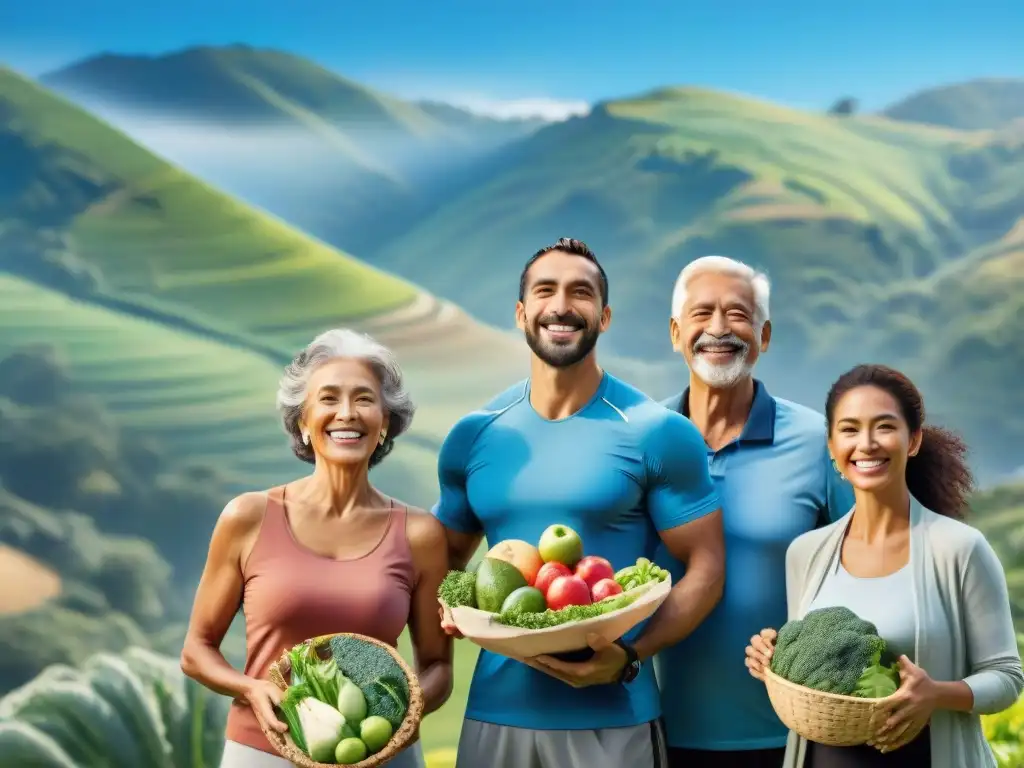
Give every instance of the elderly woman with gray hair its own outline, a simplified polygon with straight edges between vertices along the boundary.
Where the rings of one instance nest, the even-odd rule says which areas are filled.
[[[184,672],[207,687],[234,699],[228,718],[222,768],[284,768],[292,764],[278,755],[262,732],[256,715],[281,732],[288,728],[274,713],[282,694],[265,676],[270,664],[287,649],[309,637],[338,632],[361,633],[395,646],[404,628],[409,626],[427,714],[443,705],[451,692],[451,639],[442,631],[436,605],[437,588],[448,570],[444,531],[433,516],[387,496],[372,486],[368,471],[388,455],[396,439],[408,429],[415,411],[392,353],[369,337],[347,330],[331,330],[317,337],[285,370],[276,399],[296,456],[314,466],[310,474],[269,490],[244,493],[228,503],[215,526],[204,571],[199,584],[181,659]],[[225,660],[219,646],[241,603],[246,621],[247,658],[244,670],[239,672]],[[424,765],[418,742],[388,763],[396,768]]]

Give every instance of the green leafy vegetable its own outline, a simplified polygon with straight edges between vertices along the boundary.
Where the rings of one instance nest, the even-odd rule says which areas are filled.
[[[548,610],[538,613],[513,610],[502,612],[495,617],[495,621],[504,625],[524,629],[542,629],[560,625],[566,623],[594,618],[629,605],[636,599],[635,595],[619,594],[588,605],[573,605],[557,610]]]
[[[471,607],[476,607],[476,597],[475,593],[476,577],[472,572],[452,570],[446,575],[438,590],[438,597],[451,608],[466,606]]]
[[[393,727],[397,729],[404,719],[409,704],[407,689],[404,676],[400,678],[390,677],[382,677],[371,683],[366,691],[367,711],[369,715],[382,717],[390,722]]]
[[[830,607],[809,611],[803,619],[789,621],[779,630],[771,663],[771,670],[776,674],[794,683],[818,690],[845,695],[873,697],[873,691],[886,690],[892,691],[879,675],[890,676],[893,666],[881,662],[886,650],[886,642],[878,634],[875,625],[862,619],[846,607]],[[894,682],[898,688],[898,676]]]
[[[309,689],[304,683],[290,685],[286,690],[278,707],[279,711],[288,727],[290,736],[297,747],[304,753],[308,754],[300,718],[298,712],[298,705],[306,698],[312,695]]]
[[[858,680],[853,692],[854,696],[869,698],[885,698],[895,693],[899,686],[899,662],[886,665],[881,664],[881,652],[877,652],[872,659],[872,664],[866,668]]]
[[[330,644],[332,655],[343,675],[360,688],[366,699],[367,714],[385,717],[397,728],[403,721],[408,708],[409,696],[409,683],[402,668],[387,649],[353,637],[341,635],[331,639]]]
[[[669,575],[667,571],[646,558],[640,557],[635,564],[621,569],[614,576],[615,581],[626,591],[650,583],[664,581]]]

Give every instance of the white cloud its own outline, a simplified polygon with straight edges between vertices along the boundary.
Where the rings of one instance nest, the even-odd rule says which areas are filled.
[[[480,115],[501,119],[538,118],[550,121],[562,121],[574,116],[587,115],[592,105],[580,100],[565,100],[541,97],[506,99],[499,99],[470,94],[457,94],[435,98],[438,100]]]

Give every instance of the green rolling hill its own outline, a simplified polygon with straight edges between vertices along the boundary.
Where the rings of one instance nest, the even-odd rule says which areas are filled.
[[[969,130],[1002,128],[1024,118],[1024,79],[998,78],[985,78],[928,89],[911,95],[887,107],[883,112],[888,117],[899,120]]]
[[[1024,434],[1020,413],[1020,357],[1005,341],[1023,333],[1020,294],[983,275],[1006,270],[1016,228],[1024,215],[1024,134],[1015,130],[968,132],[909,124],[876,116],[842,117],[806,113],[748,98],[690,88],[671,88],[599,105],[590,115],[547,127],[480,165],[474,178],[397,239],[363,255],[375,264],[455,300],[488,323],[508,324],[497,298],[517,273],[522,254],[564,233],[585,238],[604,260],[611,279],[616,321],[608,335],[612,349],[659,360],[669,354],[666,326],[672,283],[683,264],[709,252],[733,255],[766,268],[774,281],[774,348],[761,364],[764,375],[789,396],[819,406],[828,383],[842,368],[867,359],[897,364],[923,383],[934,413],[967,433],[978,456],[1006,471],[1021,464],[1019,452],[1006,453]],[[974,371],[958,366],[966,354],[984,370],[985,396],[954,397],[976,384]],[[423,252],[446,254],[443,261],[419,259]],[[999,304],[980,319],[978,306]]]
[[[418,191],[424,174],[440,168],[446,173],[469,159],[535,130],[538,121],[486,119],[446,105],[405,101],[354,83],[308,60],[282,51],[236,45],[219,47],[198,46],[155,57],[107,54],[83,60],[44,76],[41,83],[127,129],[132,136],[175,162],[204,167],[204,178],[231,192],[244,192],[248,201],[278,213],[308,232],[355,253],[374,240],[378,210],[401,208],[407,217],[416,215],[425,203]]]
[[[206,185],[155,156],[103,122],[8,70],[0,73],[3,160],[13,172],[0,175],[0,266],[6,323],[0,326],[0,347],[38,340],[69,346],[76,369],[101,394],[114,412],[135,413],[164,440],[220,457],[226,468],[269,479],[300,470],[274,432],[273,396],[281,365],[315,334],[331,326],[348,325],[370,332],[395,347],[407,368],[422,411],[411,434],[379,471],[420,504],[432,503],[435,484],[434,451],[454,420],[524,373],[525,347],[515,337],[480,326],[453,306],[358,261]],[[464,385],[453,389],[450,376],[458,377]],[[404,466],[404,455],[417,467]]]
[[[866,359],[895,363],[923,382],[933,413],[969,435],[980,460],[997,474],[1021,463],[1011,448],[1024,432],[1017,392],[1018,354],[999,339],[1020,337],[1019,295],[996,275],[1013,274],[1015,228],[1024,216],[1024,132],[1012,125],[977,132],[920,123],[914,109],[892,109],[887,116],[836,116],[798,111],[751,98],[693,88],[665,88],[600,104],[587,116],[549,125],[438,178],[425,177],[410,198],[392,196],[362,223],[359,256],[462,307],[471,315],[499,327],[510,327],[509,292],[526,254],[566,233],[586,239],[603,258],[612,280],[615,321],[606,341],[612,351],[657,362],[672,359],[665,328],[671,284],[683,263],[706,253],[729,253],[767,268],[774,281],[775,335],[773,352],[762,360],[761,370],[781,394],[818,406],[829,381],[843,368]],[[263,72],[286,60],[292,73],[316,68],[298,58],[241,48],[184,52],[178,59],[242,62]],[[91,69],[140,73],[166,67],[175,56],[147,60],[110,56],[66,71],[67,82],[103,81]],[[962,106],[996,98],[997,86],[984,80],[912,97],[907,103],[922,103],[942,92]],[[289,100],[306,103],[312,78],[274,81]],[[124,87],[109,75],[109,94],[131,101],[133,78]],[[234,189],[245,199],[260,201],[259,185],[241,182]],[[198,158],[186,166],[207,179],[218,177],[209,164]],[[269,210],[302,226],[308,219],[271,203]],[[459,123],[438,107],[419,106],[437,122]],[[299,170],[289,176],[294,187],[316,189],[316,184]],[[963,397],[975,387],[981,379],[993,396]],[[309,204],[309,210],[334,211],[333,202]],[[344,245],[347,237],[335,231],[326,239]],[[203,114],[202,103],[191,103],[186,114]],[[178,102],[154,95],[168,110]],[[215,109],[206,117],[214,123],[222,119]],[[969,373],[959,362],[969,359],[975,364]]]

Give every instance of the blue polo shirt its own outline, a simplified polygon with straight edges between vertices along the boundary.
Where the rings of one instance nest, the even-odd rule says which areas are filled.
[[[655,662],[668,741],[672,747],[706,750],[741,750],[783,747],[788,733],[772,709],[763,683],[751,677],[743,661],[749,638],[764,628],[779,628],[787,619],[785,560],[788,545],[800,534],[841,517],[853,507],[853,490],[833,469],[827,448],[825,417],[811,409],[770,395],[762,382],[755,381],[755,395],[745,428],[738,439],[715,452],[704,446],[708,466],[722,502],[726,552],[726,573],[723,599],[708,617],[687,639],[657,655]],[[662,402],[667,408],[688,416],[688,391]],[[684,568],[662,549],[655,558],[670,563],[674,581],[681,578]]]
[[[682,525],[718,509],[719,498],[711,480],[701,435],[688,419],[665,408],[631,386],[606,373],[595,394],[584,407],[568,418],[552,421],[539,416],[529,401],[529,380],[515,385],[483,408],[460,419],[446,437],[439,454],[440,498],[433,512],[446,527],[463,533],[483,533],[490,545],[506,539],[521,539],[535,544],[548,526],[561,522],[579,532],[586,554],[606,557],[616,570],[656,553],[660,531]],[[487,723],[531,729],[592,729],[634,726],[659,718],[659,696],[653,669],[648,664],[632,683],[578,689],[515,660],[482,649],[471,683],[465,717]],[[639,626],[626,636],[636,636]]]

